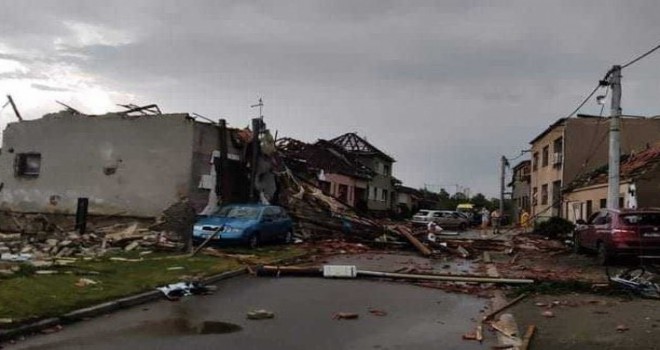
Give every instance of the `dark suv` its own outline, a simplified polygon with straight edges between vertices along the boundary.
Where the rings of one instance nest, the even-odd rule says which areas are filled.
[[[618,256],[628,255],[637,256],[653,255],[660,256],[660,209],[634,209],[611,210],[604,209],[590,216],[588,223],[578,219],[574,237],[574,244],[576,251],[580,252],[586,248],[597,252],[599,263],[606,264]]]

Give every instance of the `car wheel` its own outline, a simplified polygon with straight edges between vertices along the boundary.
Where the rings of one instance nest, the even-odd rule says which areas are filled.
[[[579,234],[578,232],[574,232],[573,235],[573,252],[577,254],[581,254],[585,252],[585,250],[582,246],[580,242]]]
[[[252,235],[249,240],[248,243],[249,248],[254,249],[256,249],[260,244],[260,240],[259,235],[260,234],[256,233]]]
[[[597,251],[596,260],[599,265],[608,265],[612,260],[612,256],[607,250],[604,243],[603,242],[599,242],[597,246]]]

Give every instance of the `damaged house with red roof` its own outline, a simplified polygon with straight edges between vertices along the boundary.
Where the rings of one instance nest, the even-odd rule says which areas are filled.
[[[354,133],[348,133],[332,140],[320,140],[311,144],[288,138],[277,140],[277,146],[288,168],[300,177],[312,183],[323,190],[327,194],[362,212],[368,211],[377,215],[387,215],[394,209],[397,203],[396,196],[396,185],[400,182],[392,176],[392,164],[395,160],[381,151]]]
[[[641,208],[660,207],[660,143],[656,143],[649,146],[643,151],[622,156],[620,168],[620,189],[619,208]],[[586,221],[591,215],[602,208],[606,208],[608,185],[608,166],[606,164],[577,178],[569,184],[563,194],[564,198],[563,209],[566,218],[574,222],[581,219]]]

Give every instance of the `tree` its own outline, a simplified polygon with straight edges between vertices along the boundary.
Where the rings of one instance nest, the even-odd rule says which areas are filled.
[[[485,196],[481,193],[477,193],[472,197],[470,203],[474,204],[475,208],[480,208],[484,207],[489,208],[491,204]]]

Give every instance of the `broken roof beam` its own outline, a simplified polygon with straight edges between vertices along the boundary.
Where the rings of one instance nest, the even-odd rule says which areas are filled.
[[[146,115],[145,111],[146,112],[151,112],[151,114],[157,115],[161,115],[162,113],[157,104],[152,104],[144,106],[136,106],[131,104],[127,105],[120,105],[122,104],[118,105],[121,106],[125,108],[130,108],[126,111],[117,112],[119,113],[117,114],[129,115],[127,114],[138,112],[143,113],[141,114]]]
[[[67,110],[68,111],[75,115],[87,116],[85,114],[79,111],[68,105],[56,100],[55,102],[65,107]]]

